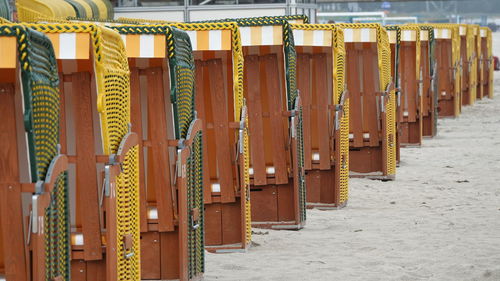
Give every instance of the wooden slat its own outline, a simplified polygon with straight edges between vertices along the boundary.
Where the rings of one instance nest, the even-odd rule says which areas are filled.
[[[131,68],[130,79],[130,87],[131,115],[132,131],[136,133],[141,141],[143,138],[143,126],[141,103],[141,96],[140,83],[139,70],[136,68]],[[146,175],[144,156],[143,142],[139,141],[139,189],[140,199],[139,197],[140,205],[140,228],[141,232],[147,232],[147,198]]]
[[[273,165],[275,169],[276,184],[284,184],[288,182],[288,175],[286,159],[286,151],[285,149],[287,145],[283,129],[284,122],[283,121],[283,100],[285,97],[280,88],[280,82],[275,74],[278,73],[278,67],[279,67],[277,55],[271,54],[262,57],[264,63],[266,92],[269,100],[270,114],[272,132],[270,136],[265,136],[267,141],[272,141],[272,147]]]
[[[331,168],[330,161],[330,134],[331,130],[329,127],[329,95],[333,94],[328,91],[327,83],[331,82],[332,78],[327,77],[327,58],[325,54],[315,54],[313,57],[314,72],[315,82],[313,83],[314,95],[316,96],[317,120],[317,129],[320,160],[320,169],[327,170]]]
[[[260,84],[260,80],[255,78],[259,76],[259,56],[251,55],[249,56],[245,56],[245,63],[244,84],[246,96],[248,102],[249,118],[250,145],[251,159],[251,165],[254,171],[253,179],[254,181],[254,185],[267,185],[266,172],[266,167],[264,155],[264,143],[263,126]]]
[[[202,61],[196,59],[195,64],[195,81],[197,81],[195,84],[196,95],[195,96],[195,103],[198,116],[202,121],[203,125],[203,130],[205,138],[209,137],[208,136],[207,119],[205,100],[206,95],[203,93],[208,89],[205,86],[205,81],[204,79],[206,70]],[[203,156],[204,154],[203,160],[204,196],[204,203],[208,204],[212,203],[212,195],[210,175],[210,167],[207,156],[209,155],[208,150],[209,144],[206,139],[203,143]]]
[[[376,97],[376,92],[386,90],[379,87],[378,82],[378,78],[379,72],[376,45],[372,44],[371,48],[363,52],[362,58],[363,70],[363,100],[362,104],[363,110],[363,128],[364,132],[368,132],[370,134],[369,139],[369,146],[379,146],[379,127],[380,121],[377,115],[377,107],[378,105]]]
[[[172,188],[170,180],[170,173],[168,147],[168,141],[165,105],[165,95],[163,85],[163,73],[161,68],[149,68],[145,71],[147,79],[148,91],[147,95],[148,111],[148,138],[151,142],[151,146],[148,150],[148,185],[154,185],[156,194],[156,202],[158,213],[158,228],[160,232],[173,231],[174,227],[173,199]]]
[[[361,56],[362,52],[354,49],[354,44],[358,43],[348,43],[352,46],[349,48],[346,47],[347,51],[346,59],[347,63],[347,70],[346,72],[348,76],[346,80],[348,84],[347,88],[349,89],[350,93],[350,121],[349,125],[350,131],[353,135],[353,140],[352,147],[363,147],[363,133],[361,107],[361,88],[360,88],[362,73],[361,69],[362,61]]]
[[[229,140],[228,102],[227,100],[223,82],[223,72],[222,61],[219,59],[215,59],[207,62],[210,85],[210,92],[211,96],[213,117],[215,136],[215,141],[217,145],[216,155],[217,159],[217,165],[218,177],[221,188],[221,201],[224,203],[235,202],[235,191],[233,183],[233,174],[231,154],[231,148]]]
[[[0,111],[2,115],[2,120],[0,123],[0,238],[2,239],[3,251],[0,255],[4,256],[5,276],[8,280],[16,280],[24,281],[28,280],[28,270],[26,263],[24,239],[22,205],[21,198],[21,186],[19,183],[19,171],[16,124],[15,99],[15,93],[12,85],[8,84],[0,84]],[[21,112],[18,116],[22,117]]]
[[[86,72],[80,72],[72,75],[72,83],[73,107],[75,118],[75,131],[76,153],[77,157],[76,166],[76,188],[78,205],[83,236],[85,241],[84,246],[84,254],[85,260],[97,260],[102,259],[101,240],[101,230],[99,208],[99,190],[97,182],[97,175],[95,159],[96,155],[92,115],[92,104],[90,82],[90,74]]]
[[[300,91],[301,97],[303,104],[303,124],[304,146],[304,165],[306,170],[312,170],[312,159],[311,136],[311,98],[312,94],[311,69],[311,56],[308,54],[303,54],[299,53],[297,56],[297,76],[298,88]]]
[[[432,89],[430,89],[431,85],[430,76],[430,64],[429,60],[428,47],[429,41],[423,41],[421,44],[421,49],[420,62],[422,65],[422,75],[421,79],[423,79],[423,94],[422,113],[425,117],[431,115],[431,99]]]

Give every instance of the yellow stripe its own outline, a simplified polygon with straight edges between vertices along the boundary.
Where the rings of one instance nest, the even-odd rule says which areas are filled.
[[[205,31],[197,31],[197,50],[208,50],[209,48],[209,31],[207,30]]]
[[[76,59],[87,59],[89,58],[90,46],[90,41],[89,34],[87,33],[76,33]]]
[[[166,40],[165,35],[155,35],[154,38],[154,57],[157,58],[162,58],[166,56]]]
[[[56,57],[57,59],[59,56],[60,47],[59,38],[59,34],[57,33],[46,33],[45,35],[49,38],[52,43]]]
[[[359,29],[353,29],[353,34],[354,42],[361,42],[361,30]]]
[[[221,45],[222,50],[231,50],[231,30],[222,30],[221,37],[222,42]]]
[[[283,44],[282,35],[282,26],[280,25],[278,26],[273,26],[273,41],[274,45],[281,45]]]
[[[140,35],[134,34],[128,34],[126,38],[126,47],[127,57],[139,57],[140,55]]]
[[[309,46],[313,45],[313,31],[308,30],[304,30],[303,33],[304,40],[304,44],[303,45]]]
[[[11,36],[7,37],[0,37],[0,68],[15,68],[16,66],[16,45],[17,45],[16,41],[16,37],[12,37]]]
[[[256,46],[261,45],[261,35],[262,31],[261,27],[257,26],[251,26],[250,29],[251,45]]]
[[[377,42],[376,30],[374,29],[370,29],[369,32],[369,42]]]

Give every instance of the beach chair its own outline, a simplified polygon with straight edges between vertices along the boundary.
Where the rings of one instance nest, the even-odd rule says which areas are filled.
[[[60,116],[57,67],[51,43],[48,38],[37,32],[16,24],[1,24],[0,29],[0,107],[2,118],[0,125],[0,273],[7,281],[50,280],[70,280],[69,219],[67,184],[67,157],[59,153],[59,120]]]
[[[437,65],[438,85],[438,107],[439,117],[456,117],[460,114],[461,106],[461,89],[460,52],[460,45],[459,26],[455,24],[433,24],[435,40],[436,44],[435,49]]]
[[[184,32],[166,25],[113,25],[112,28],[120,33],[125,43],[131,74],[131,109],[132,129],[140,135],[139,148],[142,153],[139,158],[140,176],[141,260],[141,278],[147,280],[169,280],[173,279],[188,280],[200,279],[204,271],[204,222],[205,218],[203,205],[202,124],[195,111],[195,74],[191,45],[188,35]]]
[[[67,155],[69,164],[68,173],[68,182],[71,206],[71,280],[140,280],[139,186],[139,157],[138,136],[130,131],[130,92],[128,64],[124,46],[119,34],[107,28],[89,23],[84,24],[74,22],[59,24],[27,24],[31,28],[47,34],[53,44],[59,68],[61,120],[60,133],[61,153]]]
[[[493,84],[494,62],[492,54],[492,34],[491,30],[487,27],[480,27],[481,47],[481,57],[480,61],[482,74],[482,96],[492,98],[494,93]]]
[[[297,87],[301,94],[303,110],[304,154],[304,167],[306,171],[307,193],[306,199],[308,208],[330,209],[344,207],[347,203],[348,198],[349,124],[349,101],[348,92],[345,86],[345,57],[344,38],[342,29],[332,24],[292,24],[297,56]]]
[[[460,46],[460,58],[462,69],[461,87],[462,93],[462,105],[470,105],[474,104],[477,95],[476,93],[477,61],[477,57],[475,53],[475,45],[476,43],[474,33],[474,26],[466,24],[459,24]]]
[[[225,19],[217,22],[236,22],[240,28],[244,59],[244,95],[247,103],[248,111],[250,143],[250,164],[251,214],[253,227],[281,229],[300,229],[304,226],[306,217],[305,208],[305,179],[303,145],[302,116],[302,102],[296,87],[296,56],[292,31],[288,22],[282,18],[264,17],[259,18]]]
[[[389,33],[391,45],[397,45],[396,47],[391,46],[391,50],[396,48],[398,69],[397,86],[398,96],[397,101],[399,110],[396,112],[398,113],[399,125],[398,135],[399,139],[398,143],[402,146],[420,146],[422,142],[422,114],[423,92],[423,86],[421,60],[420,28],[418,26],[404,25],[395,30],[390,26],[386,27]],[[394,38],[395,35],[400,38]]]
[[[387,31],[378,24],[368,24],[339,24],[344,30],[344,37],[346,52],[347,89],[349,90],[350,104],[349,114],[350,120],[349,128],[350,150],[349,160],[350,176],[388,180],[395,179],[396,157],[396,101],[393,83],[391,79],[391,58],[390,46]]]
[[[248,133],[248,110],[244,100],[243,67],[243,57],[240,34],[237,23],[179,23],[174,26],[186,31],[190,37],[193,45],[193,54],[195,61],[195,74],[196,108],[199,118],[203,120],[204,142],[203,174],[205,179],[204,190],[205,216],[205,246],[208,251],[221,253],[225,252],[244,251],[250,246],[251,238],[251,220],[249,162]]]

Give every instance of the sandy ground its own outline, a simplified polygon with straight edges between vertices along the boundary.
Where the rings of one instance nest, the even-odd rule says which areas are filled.
[[[350,179],[350,197],[348,207],[337,211],[308,211],[307,225],[302,231],[263,231],[255,229],[258,234],[253,236],[255,246],[246,253],[230,254],[207,254],[206,280],[370,280],[440,280],[500,280],[500,71],[495,76],[496,96],[494,100],[484,99],[471,107],[465,107],[461,116],[456,119],[439,120],[439,134],[433,139],[425,140],[422,148],[406,148],[402,150],[402,162],[397,171],[397,181],[387,182],[358,179]],[[494,35],[495,54],[500,55],[500,32]]]
[[[500,276],[500,71],[495,76],[496,96],[494,100],[484,99],[472,107],[465,107],[461,116],[454,120],[439,120],[439,136],[424,142],[423,148],[407,148],[402,150],[402,162],[397,171],[397,181],[385,182],[357,179],[350,179],[350,197],[348,207],[337,211],[308,211],[307,227],[300,231],[259,231],[253,236],[254,246],[247,253],[225,254],[207,254],[206,280],[361,280],[365,281],[388,280],[412,281],[417,280],[455,281],[468,280],[499,281]],[[500,32],[494,35],[495,54],[500,55]]]

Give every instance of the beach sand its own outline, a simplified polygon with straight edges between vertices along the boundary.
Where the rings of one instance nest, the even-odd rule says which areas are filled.
[[[348,207],[334,211],[307,211],[307,225],[301,231],[279,231],[254,229],[253,241],[255,245],[246,253],[222,254],[207,254],[206,280],[361,280],[365,281],[386,280],[440,280],[500,280],[500,72],[495,72],[496,97],[492,100],[485,98],[472,106],[464,107],[459,118],[439,120],[438,135],[432,139],[425,139],[422,148],[403,148],[401,162],[395,181],[385,182],[362,179],[351,179]],[[500,33],[494,33],[494,54],[500,55]]]

